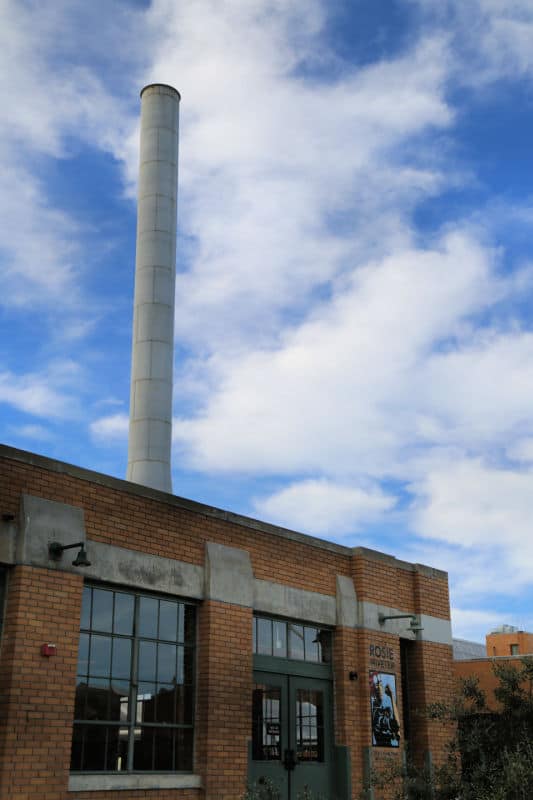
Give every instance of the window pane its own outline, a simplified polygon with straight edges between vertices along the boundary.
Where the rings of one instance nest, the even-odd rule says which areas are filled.
[[[85,630],[90,628],[91,601],[92,593],[92,589],[89,587],[84,587],[83,590],[82,598],[81,615],[80,628]]]
[[[114,678],[124,678],[129,679],[131,672],[131,640],[127,639],[113,638],[112,661],[112,669],[111,673]]]
[[[193,708],[194,692],[192,687],[186,686],[178,686],[176,689],[176,722],[183,724],[192,724],[193,720]]]
[[[99,589],[93,589],[92,620],[92,629],[107,632],[111,632],[112,628],[113,610],[113,592]]]
[[[139,622],[139,630],[138,635],[150,638],[157,638],[158,610],[158,599],[146,597],[140,597]]]
[[[128,739],[127,728],[122,728],[117,726],[108,728],[107,756],[106,761],[106,769],[109,771],[121,771],[127,768],[127,757]]]
[[[139,644],[139,655],[138,676],[140,681],[154,681],[156,677],[156,642],[151,642],[141,641]]]
[[[119,634],[128,635],[132,635],[133,631],[134,607],[134,596],[121,593],[115,593],[114,622],[114,632]]]
[[[185,606],[181,603],[177,604],[178,614],[178,641],[183,643],[185,635]]]
[[[252,759],[264,761],[281,760],[281,691],[280,687],[261,684],[255,684],[252,695]]]
[[[109,712],[110,688],[108,679],[94,678],[90,678],[89,684],[87,690],[87,700],[85,716],[84,718],[88,720],[94,720],[109,721]]]
[[[154,769],[153,765],[154,747],[155,740],[154,729],[142,727],[136,730],[134,746],[134,770],[145,771]]]
[[[320,662],[319,632],[318,629],[309,627],[305,627],[304,631],[305,641],[305,661]]]
[[[196,610],[195,606],[185,605],[184,610],[184,642],[191,645],[195,645],[195,630]]]
[[[320,660],[324,663],[331,663],[332,639],[332,632],[322,628],[319,632],[320,648]]]
[[[87,675],[89,671],[89,634],[80,634],[79,650],[78,657],[78,665],[77,672],[81,675]]]
[[[154,770],[167,771],[173,770],[174,742],[175,730],[160,730],[156,731],[155,740],[155,749]]]
[[[77,771],[81,770],[82,766],[83,738],[84,729],[83,726],[75,725],[73,729],[73,734],[71,756],[71,765],[70,767],[71,771]]]
[[[176,660],[176,646],[168,644],[158,644],[158,659],[157,678],[158,682],[169,683],[177,679]]]
[[[272,620],[259,617],[257,619],[257,651],[259,654],[272,655]]]
[[[157,702],[156,716],[157,722],[164,723],[175,723],[176,687],[171,684],[158,686]]]
[[[111,683],[110,696],[110,707],[109,720],[126,723],[129,718],[129,695],[130,687],[128,682],[119,682],[115,681]]]
[[[191,772],[193,767],[193,729],[178,729],[175,733],[176,750],[175,757],[175,771],[186,771]]]
[[[148,722],[155,722],[156,716],[156,685],[153,683],[143,683],[139,685],[137,697],[137,708],[136,719],[137,723]]]
[[[184,653],[184,658],[183,677],[184,683],[189,685],[194,683],[194,652],[192,648],[187,647],[185,648],[180,648],[179,658],[181,655],[182,649]]]
[[[287,626],[285,622],[277,621],[273,621],[273,652],[274,656],[286,658],[287,656]]]
[[[79,679],[76,687],[75,702],[75,707],[74,718],[81,720],[86,719],[86,710],[87,688],[86,678],[82,678],[81,681]]]
[[[107,728],[104,726],[84,726],[84,739],[83,758],[81,768],[85,771],[100,771],[105,769],[106,763]]]
[[[90,658],[89,671],[92,676],[109,676],[111,668],[111,637],[92,635],[90,643]]]
[[[323,693],[319,691],[298,689],[297,693],[296,708],[296,735],[297,755],[298,761],[310,761],[319,762],[324,760],[323,702]]]
[[[178,606],[176,602],[162,601],[160,601],[159,616],[159,639],[177,642],[178,629],[177,628],[178,624],[177,613]]]
[[[289,631],[289,656],[291,659],[304,660],[304,633],[303,626],[290,623],[288,624]]]

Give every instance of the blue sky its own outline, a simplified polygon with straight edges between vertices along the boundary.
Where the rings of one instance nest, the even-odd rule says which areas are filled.
[[[364,545],[449,570],[455,635],[481,640],[490,628],[505,621],[533,631],[533,363],[531,230],[533,225],[533,7],[529,0],[220,0],[130,2],[5,0],[0,7],[0,60],[4,75],[0,129],[0,439],[5,443],[124,478],[126,465],[140,87],[154,81],[170,83],[181,91],[180,167],[173,472],[174,493],[351,545]]]

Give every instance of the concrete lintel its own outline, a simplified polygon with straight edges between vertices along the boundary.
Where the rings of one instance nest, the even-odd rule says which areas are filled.
[[[156,591],[187,598],[203,599],[204,570],[201,566],[102,543],[91,541],[87,546],[87,553],[92,566],[83,569],[84,576],[111,583],[135,587],[141,590]]]
[[[69,567],[72,560],[75,556],[75,551],[69,561],[67,552],[59,563],[49,558],[48,545],[54,541],[64,545],[86,540],[86,534],[83,509],[76,507],[30,495],[23,494],[21,498],[19,531],[17,539],[15,559],[17,563],[41,567],[65,569]]]
[[[255,580],[253,606],[255,611],[321,624],[333,626],[336,624],[336,601],[335,597],[262,580]]]
[[[357,599],[353,581],[349,576],[336,575],[336,622],[338,626],[352,628],[357,626],[358,620],[358,610]]]
[[[386,616],[406,613],[415,615],[414,611],[405,611],[362,600],[359,604],[359,618],[358,625],[362,628],[395,635],[401,638],[417,641],[424,641],[448,645],[452,644],[451,621],[423,614],[417,615],[423,628],[424,629],[416,634],[410,630],[410,619],[389,620],[380,625],[379,618],[380,613]]]
[[[191,774],[160,774],[154,773],[140,774],[122,773],[103,775],[105,774],[81,774],[71,773],[69,777],[68,792],[97,791],[107,791],[124,790],[128,791],[141,790],[157,790],[195,788],[201,788],[202,784],[200,776]]]
[[[207,541],[206,546],[205,573],[205,598],[243,606],[252,607],[254,594],[253,583],[253,573],[249,553],[244,550]]]
[[[420,621],[423,629],[420,633],[421,640],[435,642],[452,646],[452,634],[451,621],[423,614],[420,614]]]

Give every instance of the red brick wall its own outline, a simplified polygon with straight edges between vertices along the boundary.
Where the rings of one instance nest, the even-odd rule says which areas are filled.
[[[87,537],[92,540],[201,565],[204,561],[205,543],[209,541],[249,550],[255,577],[313,591],[334,595],[336,586],[336,574],[350,574],[349,558],[320,548],[305,546],[299,542],[286,539],[281,547],[278,536],[242,526],[230,521],[213,517],[64,474],[0,457],[0,503],[3,513],[12,513],[18,516],[22,493],[84,508]],[[306,570],[301,569],[302,551],[305,551]]]
[[[448,584],[446,578],[438,576],[429,577],[420,572],[414,572],[386,561],[364,556],[355,555],[353,559],[352,574],[359,600],[365,600],[407,611],[415,609],[417,613],[422,613],[446,619],[450,619]]]
[[[252,609],[214,601],[206,601],[201,605],[198,638],[199,645],[198,660],[198,711],[196,731],[198,771],[203,775],[206,795],[210,800],[236,800],[245,792],[248,763],[248,743],[251,737],[252,691]]]
[[[78,647],[82,577],[70,574],[20,566],[12,569],[9,578],[8,597],[0,663],[0,714],[0,798],[38,798],[45,800],[57,800],[65,794],[68,778]],[[47,658],[40,655],[40,647],[45,641],[57,644],[57,655]]]
[[[410,679],[410,694],[412,739],[412,752],[418,755],[417,761],[421,764],[425,752],[430,750],[436,764],[440,763],[446,754],[446,747],[453,735],[453,725],[439,720],[430,720],[423,712],[429,704],[441,702],[449,703],[455,692],[455,683],[453,675],[452,646],[427,642],[417,642],[410,652],[408,667]]]

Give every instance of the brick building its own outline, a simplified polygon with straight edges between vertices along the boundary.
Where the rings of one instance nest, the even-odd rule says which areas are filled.
[[[179,95],[174,88],[156,83],[143,89],[128,471],[124,481],[0,445],[0,587],[3,605],[0,657],[0,799],[8,800],[240,800],[248,783],[271,780],[280,790],[280,800],[297,800],[306,786],[325,800],[350,800],[359,795],[366,774],[384,759],[400,763],[407,741],[418,760],[439,759],[449,734],[446,729],[415,714],[429,702],[448,699],[452,690],[452,651],[447,576],[444,572],[360,547],[345,547],[174,496],[170,488],[178,118]]]
[[[283,800],[294,799],[305,784],[328,798],[356,798],[368,768],[384,759],[400,759],[407,740],[418,758],[439,757],[449,733],[439,723],[427,721],[414,712],[428,702],[447,698],[452,690],[452,661],[447,574],[364,548],[349,548],[4,446],[0,448],[0,559],[5,597],[0,662],[0,798],[71,800],[238,800],[249,781],[269,777],[281,787]],[[79,546],[61,552],[50,543]],[[83,541],[87,555],[78,552]]]
[[[526,656],[533,657],[533,634],[519,630],[515,627],[510,625],[503,625],[486,635],[486,647],[480,646],[484,650],[484,655],[466,654],[467,657],[455,657],[453,667],[456,680],[474,677],[478,678],[479,686],[485,693],[489,708],[497,709],[499,704],[494,695],[494,689],[500,684],[494,672],[494,665],[503,665],[521,669],[523,665],[520,658]],[[528,682],[524,687],[528,691],[532,690]]]

